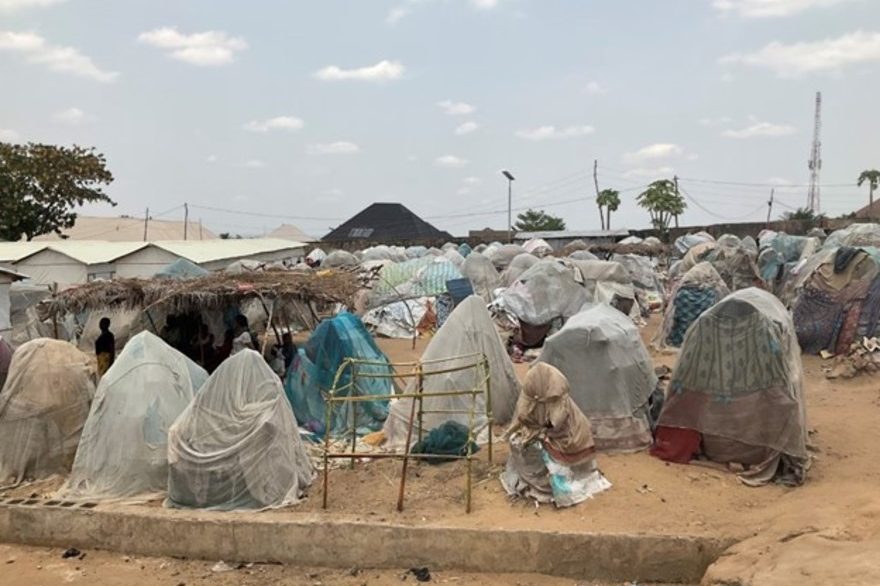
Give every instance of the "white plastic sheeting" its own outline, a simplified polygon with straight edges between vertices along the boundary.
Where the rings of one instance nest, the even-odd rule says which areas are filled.
[[[89,357],[68,343],[44,338],[31,341],[19,347],[13,356],[6,382],[0,394],[0,485],[47,477],[53,474],[68,472],[73,461],[95,390],[93,379],[94,371]]]
[[[543,257],[552,254],[553,249],[544,239],[530,239],[523,244],[522,246],[525,252],[532,254],[539,257]]]
[[[470,296],[455,308],[423,353],[422,361],[440,361],[425,367],[425,372],[445,370],[473,363],[473,358],[455,358],[476,353],[483,353],[488,360],[490,380],[489,385],[494,423],[510,422],[521,389],[511,361],[507,354],[483,300],[477,296]],[[438,413],[426,413],[423,417],[423,431],[427,432],[451,419],[468,426],[468,412],[473,404],[470,396],[451,396],[431,397],[430,394],[455,390],[471,390],[479,387],[478,369],[466,369],[442,374],[425,376],[423,407],[424,411],[459,410],[460,414]],[[384,428],[389,446],[400,448],[405,445],[412,399],[398,399],[392,403]],[[487,418],[482,415],[475,418],[475,425],[482,429],[487,425]],[[411,379],[405,393],[416,393],[417,383]],[[485,411],[485,400],[479,396],[477,411]],[[414,432],[419,427],[415,421]]]
[[[206,371],[152,333],[142,332],[130,340],[111,368],[101,378],[82,436],[70,476],[62,491],[63,498],[112,499],[165,492],[168,482],[167,440],[169,428],[192,400],[196,392],[209,377]]]
[[[7,283],[0,283],[0,334],[11,329],[10,306],[10,285]]]
[[[376,308],[367,312],[362,319],[363,323],[369,327],[375,334],[386,337],[403,339],[412,338],[434,298],[422,297],[422,298],[396,302]]]
[[[636,326],[622,313],[604,304],[596,304],[571,318],[561,330],[547,339],[539,359],[559,369],[569,381],[572,399],[590,420],[594,439],[598,449],[609,451],[632,451],[647,448],[652,439],[648,417],[648,400],[657,383],[653,365]]]
[[[171,506],[228,510],[276,507],[296,502],[313,480],[313,468],[298,431],[292,408],[285,396],[280,380],[256,351],[244,350],[224,361],[208,380],[192,402],[171,427],[168,438],[169,483],[167,504]]]
[[[464,261],[460,268],[462,275],[469,280],[475,293],[483,298],[487,303],[492,301],[494,290],[498,288],[501,284],[501,279],[495,267],[489,259],[483,254],[476,252],[472,252]]]
[[[535,255],[528,253],[523,253],[514,258],[508,267],[501,276],[501,282],[504,287],[509,287],[527,270],[539,262],[540,259]]]
[[[484,253],[492,262],[499,272],[503,272],[514,258],[524,252],[528,252],[521,246],[512,244],[508,244],[494,248],[490,253],[488,250]]]
[[[577,281],[574,270],[559,261],[546,259],[537,263],[527,270],[507,289],[501,295],[501,299],[507,311],[523,322],[533,325],[544,325],[558,318],[568,318],[580,311],[585,304],[591,300],[592,296],[582,284]]]
[[[359,265],[360,261],[355,255],[348,252],[340,250],[336,250],[328,254],[321,262],[321,266],[327,268],[354,267]]]

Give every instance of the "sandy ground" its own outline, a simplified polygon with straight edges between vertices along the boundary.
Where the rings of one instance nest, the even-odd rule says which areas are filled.
[[[804,356],[808,422],[814,460],[805,485],[794,489],[775,486],[751,488],[741,484],[732,474],[702,467],[671,465],[644,454],[598,456],[599,465],[614,487],[577,507],[559,510],[526,502],[510,502],[497,479],[506,454],[506,446],[496,445],[493,463],[489,463],[485,448],[474,468],[473,513],[464,513],[464,463],[412,466],[407,476],[405,511],[398,513],[395,507],[401,464],[393,461],[376,461],[330,472],[329,511],[321,510],[322,486],[318,477],[307,500],[295,507],[263,514],[317,517],[328,515],[341,519],[433,525],[573,531],[727,536],[744,540],[710,569],[704,584],[880,584],[880,462],[875,456],[880,450],[880,380],[867,376],[849,380],[826,380],[819,357]],[[414,350],[408,340],[379,340],[380,345],[393,361],[415,361],[429,341],[421,339]],[[38,486],[23,487],[15,493],[24,496],[48,494],[60,481],[54,480]],[[460,583],[487,584],[516,583],[520,578],[462,577]],[[277,577],[291,584],[316,583],[293,568],[291,574]],[[675,354],[653,353],[655,364],[674,366]],[[366,583],[383,585],[386,578],[399,584],[399,573],[390,572]],[[647,343],[660,321],[656,315],[642,331]],[[348,584],[339,573],[326,573],[325,583]],[[204,564],[193,562],[192,575],[210,573]],[[563,581],[542,582],[537,578],[523,578],[520,584],[567,583]],[[15,584],[39,584],[39,574]],[[517,370],[522,376],[529,366],[517,364]],[[41,549],[27,555],[51,555]],[[268,572],[287,570],[260,566]]]
[[[378,571],[353,568],[346,570],[334,570],[262,564],[226,564],[225,571],[215,571],[216,562],[195,561],[129,556],[108,552],[89,550],[81,557],[62,559],[63,549],[0,545],[0,583],[4,586],[53,586],[61,584],[76,584],[94,586],[187,586],[203,584],[213,586],[319,586],[323,585],[354,586],[396,586],[421,583],[407,569]],[[449,584],[467,586],[610,586],[594,582],[581,582],[553,577],[529,574],[482,574],[447,572],[432,572],[429,584]]]

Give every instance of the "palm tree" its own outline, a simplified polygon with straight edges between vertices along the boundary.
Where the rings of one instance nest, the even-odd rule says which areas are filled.
[[[868,218],[873,219],[874,214],[873,203],[874,199],[873,198],[874,192],[880,183],[880,171],[876,170],[865,170],[860,175],[857,183],[859,187],[864,183],[867,182],[869,186],[869,195]]]
[[[604,189],[597,195],[597,203],[600,209],[600,217],[602,212],[602,208],[605,208],[606,219],[604,223],[603,229],[611,230],[611,224],[610,220],[611,212],[617,211],[621,202],[619,192],[613,189]]]
[[[667,233],[670,221],[685,211],[687,204],[677,190],[674,181],[665,179],[655,181],[648,186],[646,190],[637,197],[637,202],[639,206],[647,210],[650,214],[652,225],[663,234]]]

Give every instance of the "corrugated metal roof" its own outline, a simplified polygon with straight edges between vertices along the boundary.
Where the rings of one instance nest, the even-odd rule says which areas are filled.
[[[24,257],[20,258],[15,262],[20,262],[40,252],[48,250],[60,253],[86,265],[92,265],[108,263],[146,247],[150,243],[140,242],[76,241],[69,241],[45,242],[42,248]]]
[[[28,279],[28,276],[5,268],[0,267],[0,276],[10,277],[13,281],[20,280]]]
[[[0,242],[0,262],[15,262],[22,258],[26,257],[46,247],[48,243],[20,241],[21,242]]]
[[[279,239],[266,238],[262,239],[223,239],[199,241],[195,240],[152,242],[153,245],[179,257],[185,258],[197,264],[227,259],[244,258],[264,253],[275,252],[291,249],[304,249],[307,245],[301,242]]]
[[[630,232],[628,229],[617,229],[613,230],[576,230],[552,231],[518,232],[515,236],[515,240],[543,239],[548,240],[552,239],[603,238],[624,237],[629,236]]]

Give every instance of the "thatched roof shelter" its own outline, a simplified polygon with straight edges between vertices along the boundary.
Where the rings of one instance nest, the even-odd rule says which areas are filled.
[[[360,285],[357,274],[343,271],[301,271],[269,270],[241,274],[215,273],[201,277],[184,280],[158,278],[148,279],[119,279],[95,281],[58,292],[41,303],[40,310],[43,318],[60,318],[69,313],[99,310],[142,310],[161,309],[171,313],[184,313],[223,308],[257,297],[280,312],[285,312],[285,308],[316,321],[315,305],[340,303],[350,306]]]

